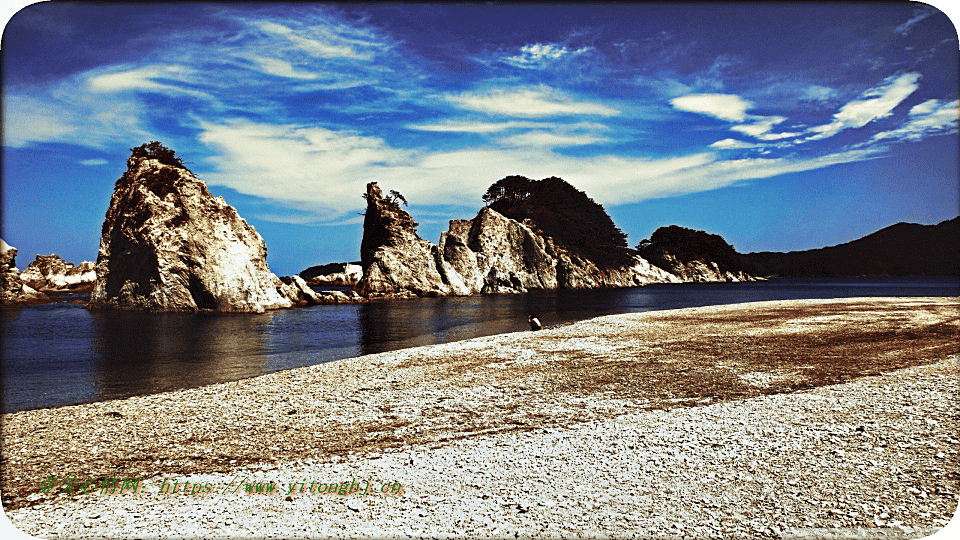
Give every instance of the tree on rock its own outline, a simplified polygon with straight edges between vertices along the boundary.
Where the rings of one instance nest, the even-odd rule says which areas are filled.
[[[602,267],[610,267],[628,264],[632,261],[632,253],[626,242],[627,235],[617,228],[602,206],[561,178],[552,177],[541,180],[533,180],[522,176],[515,175],[505,177],[492,185],[483,196],[483,200],[492,209],[507,217],[521,222],[528,220],[544,233],[564,245],[571,253],[590,260]]]
[[[131,149],[132,157],[136,157],[150,159],[157,159],[161,163],[181,168],[186,168],[181,158],[176,156],[176,152],[164,146],[158,141],[154,141]]]

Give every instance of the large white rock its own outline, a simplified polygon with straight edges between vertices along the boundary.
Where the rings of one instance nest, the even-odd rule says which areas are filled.
[[[97,276],[88,307],[159,311],[177,311],[262,312],[266,310],[291,307],[297,300],[297,293],[269,270],[266,260],[266,246],[260,235],[221,198],[212,196],[205,183],[184,167],[149,155],[137,155],[137,151],[127,162],[128,170],[117,182],[105,219],[97,262]]]

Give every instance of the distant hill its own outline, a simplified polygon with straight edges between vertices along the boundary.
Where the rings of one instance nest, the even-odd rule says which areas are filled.
[[[745,271],[755,276],[810,277],[897,276],[960,276],[960,216],[935,225],[900,223],[885,228],[857,240],[835,246],[803,251],[784,252],[760,252],[740,255]]]

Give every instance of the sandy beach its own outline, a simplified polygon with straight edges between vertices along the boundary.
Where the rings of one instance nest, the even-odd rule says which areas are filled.
[[[956,298],[856,298],[767,302],[608,316],[562,326],[365,356],[228,383],[121,400],[2,415],[2,493],[5,512],[20,530],[43,538],[212,538],[600,537],[825,537],[853,530],[862,537],[924,537],[943,527],[956,512],[960,487],[960,416],[957,406],[960,377],[960,301]],[[140,494],[100,494],[105,479],[140,478]],[[247,494],[247,485],[276,485],[274,494]],[[74,492],[87,485],[89,493],[63,493],[62,480],[75,478]],[[334,484],[361,491],[344,495],[325,493]],[[159,492],[174,482],[191,493]]]

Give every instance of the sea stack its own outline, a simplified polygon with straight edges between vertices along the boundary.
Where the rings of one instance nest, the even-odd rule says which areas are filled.
[[[127,163],[128,169],[117,182],[104,222],[96,267],[97,278],[87,307],[153,311],[177,311],[254,312],[291,307],[298,296],[268,269],[266,244],[260,235],[221,198],[212,196],[205,183],[186,168],[173,151],[154,142],[134,149]]]
[[[364,297],[408,297],[430,295],[447,295],[453,292],[452,288],[441,276],[437,268],[439,252],[436,246],[418,236],[416,232],[417,225],[409,214],[400,207],[400,202],[406,202],[396,190],[386,197],[375,181],[367,184],[365,197],[367,201],[361,250],[362,277],[356,287],[357,292]]]
[[[362,276],[355,290],[367,298],[393,298],[427,296],[486,294],[515,294],[537,289],[622,287],[661,282],[679,282],[679,278],[630,253],[615,264],[602,264],[574,252],[557,237],[544,233],[532,219],[520,221],[506,216],[489,206],[484,206],[473,220],[451,220],[449,231],[442,233],[438,246],[424,240],[415,233],[416,224],[408,213],[399,206],[403,196],[395,192],[385,198],[375,182],[367,185],[367,206],[361,250]]]

